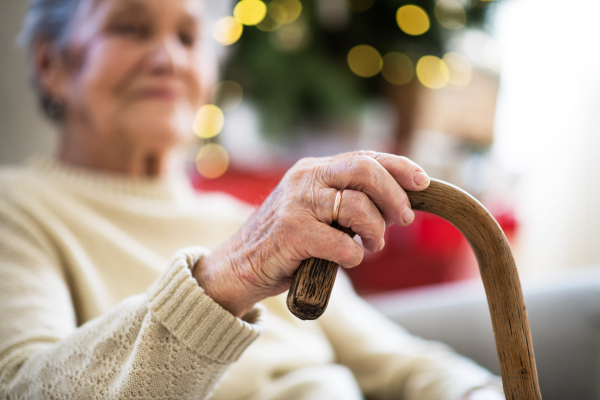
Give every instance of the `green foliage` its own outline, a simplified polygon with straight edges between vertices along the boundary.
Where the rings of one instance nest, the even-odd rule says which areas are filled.
[[[246,96],[258,106],[263,133],[269,136],[293,134],[294,129],[310,121],[320,124],[337,124],[352,121],[364,102],[371,97],[381,96],[386,85],[390,85],[379,74],[371,78],[361,78],[351,72],[347,63],[347,55],[350,49],[359,44],[370,44],[383,55],[391,51],[398,51],[407,54],[415,63],[423,55],[430,54],[440,56],[444,54],[446,41],[451,31],[438,24],[434,16],[435,0],[376,0],[370,9],[360,12],[348,11],[346,23],[334,29],[319,19],[316,2],[330,0],[302,0],[303,11],[297,23],[306,26],[309,35],[308,44],[295,50],[282,50],[273,45],[273,37],[277,32],[264,32],[253,26],[246,26],[239,42],[233,46],[233,52],[226,67],[226,78],[236,80],[242,84]],[[396,19],[396,10],[406,4],[415,4],[424,9],[429,16],[431,25],[428,31],[418,36],[408,35],[399,28]],[[477,0],[467,7],[467,25],[482,25],[486,4]]]

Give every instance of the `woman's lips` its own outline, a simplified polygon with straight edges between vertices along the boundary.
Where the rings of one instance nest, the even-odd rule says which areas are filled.
[[[179,91],[173,88],[161,87],[154,87],[152,88],[146,88],[137,90],[136,92],[138,98],[152,100],[175,101],[180,97]]]

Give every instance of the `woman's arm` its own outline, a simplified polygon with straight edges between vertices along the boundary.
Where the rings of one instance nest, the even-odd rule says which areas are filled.
[[[0,398],[125,398],[130,397],[207,399],[228,368],[259,335],[262,327],[258,309],[253,309],[240,320],[224,310],[205,294],[191,275],[191,268],[203,255],[202,248],[190,248],[177,253],[166,271],[146,293],[128,298],[104,315],[77,327],[74,308],[68,285],[69,279],[61,269],[60,258],[31,220],[11,204],[0,201],[0,316]]]
[[[415,337],[381,315],[355,294],[347,277],[343,274],[339,274],[328,308],[319,321],[333,345],[339,362],[351,368],[365,394],[374,399],[421,399],[454,400],[487,399],[494,400],[504,398],[500,393],[500,380],[486,370],[467,359],[460,356],[441,343],[428,341]],[[493,388],[487,389],[480,389],[488,385]],[[473,397],[478,393],[481,397]]]
[[[146,294],[132,298],[110,312],[79,328],[74,327],[72,306],[79,300],[70,298],[68,287],[69,277],[62,274],[60,258],[53,254],[52,245],[39,241],[45,236],[27,224],[23,215],[17,225],[11,220],[18,212],[0,207],[2,237],[18,237],[0,246],[0,310],[12,324],[6,332],[0,330],[0,387],[9,394],[33,390],[32,397],[48,389],[52,395],[101,387],[107,397],[149,391],[167,396],[171,388],[183,391],[175,397],[208,396],[226,369],[256,337],[260,329],[237,318],[246,316],[260,300],[283,292],[289,287],[292,275],[304,259],[314,257],[332,260],[346,267],[358,265],[362,259],[363,249],[347,235],[331,227],[333,202],[339,189],[343,191],[338,220],[341,225],[352,228],[362,239],[364,246],[373,251],[382,249],[385,224],[409,225],[414,217],[404,190],[424,190],[430,181],[419,166],[403,157],[373,152],[357,152],[316,159],[304,159],[288,172],[276,189],[233,237],[209,255],[201,258],[199,254],[181,256]],[[31,332],[41,329],[45,334],[31,336]]]

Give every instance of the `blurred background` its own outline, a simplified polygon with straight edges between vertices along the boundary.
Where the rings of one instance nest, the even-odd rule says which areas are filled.
[[[223,191],[258,206],[289,167],[301,157],[330,155],[363,148],[405,155],[419,163],[431,176],[449,181],[472,193],[489,208],[509,237],[522,275],[534,275],[600,263],[600,53],[595,48],[599,38],[596,0],[565,1],[510,0],[500,1],[460,0],[245,0],[213,2],[214,21],[211,31],[221,56],[221,81],[212,92],[212,105],[201,110],[202,122],[193,128],[200,137],[195,148],[190,150],[190,174],[198,190]],[[475,277],[478,269],[467,243],[453,227],[436,217],[421,214],[410,228],[391,227],[387,232],[385,251],[364,257],[369,267],[350,271],[358,291],[364,294]],[[16,40],[27,4],[26,0],[4,0],[0,5],[0,118],[2,122],[0,164],[18,163],[33,152],[51,152],[57,137],[50,125],[42,119],[26,77],[25,57]]]
[[[331,155],[363,148],[409,156],[433,177],[444,179],[472,193],[492,212],[506,233],[514,251],[521,276],[528,282],[539,282],[551,276],[577,276],[574,281],[560,277],[552,290],[534,290],[528,299],[544,398],[600,398],[596,372],[600,363],[600,293],[600,275],[586,267],[600,263],[600,28],[598,0],[246,0],[211,2],[215,17],[211,31],[222,61],[220,82],[212,92],[211,104],[201,109],[193,129],[199,137],[195,147],[189,149],[189,173],[199,191],[224,191],[248,203],[260,205],[289,167],[302,157]],[[468,282],[479,274],[469,246],[456,229],[437,217],[421,213],[409,228],[391,227],[386,231],[386,248],[378,254],[367,253],[362,266],[349,271],[359,293],[368,296],[393,318],[425,337],[438,338],[439,330],[422,321],[443,320],[447,325],[470,324],[473,332],[479,332],[480,325],[460,316],[482,317],[487,324],[481,335],[488,341],[461,341],[465,329],[447,330],[447,342],[495,371],[495,355],[485,302]],[[57,137],[51,125],[42,118],[26,76],[25,55],[16,42],[27,0],[1,0],[0,11],[0,164],[17,164],[33,153],[52,153]],[[379,301],[394,290],[460,281],[454,289],[438,289],[404,299],[405,303],[425,305],[409,309]],[[427,302],[445,290],[444,306],[432,312]],[[464,311],[448,311],[451,303]],[[577,350],[565,345],[577,342]]]

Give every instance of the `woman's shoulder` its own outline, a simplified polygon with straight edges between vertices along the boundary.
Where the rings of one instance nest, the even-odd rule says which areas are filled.
[[[0,199],[9,200],[20,194],[32,193],[41,189],[45,184],[41,176],[25,165],[9,165],[0,167]]]
[[[16,232],[31,232],[39,228],[38,224],[34,216],[36,209],[43,210],[43,205],[46,199],[44,197],[48,191],[42,177],[38,176],[35,172],[23,165],[20,166],[0,166],[0,228],[3,232],[7,229],[13,234]]]

